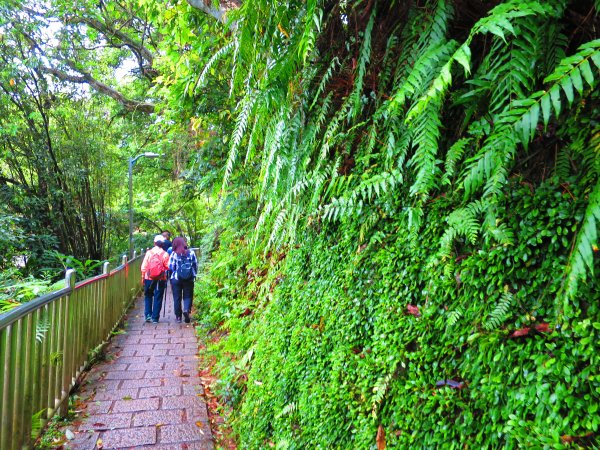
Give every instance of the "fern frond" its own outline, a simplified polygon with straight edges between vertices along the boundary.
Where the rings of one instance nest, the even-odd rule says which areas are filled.
[[[268,249],[272,244],[280,241],[279,231],[283,228],[288,212],[286,209],[281,209],[278,214],[276,218],[272,227],[272,231],[267,244]]]
[[[225,169],[225,172],[223,182],[223,190],[225,190],[226,185],[227,185],[237,157],[237,150],[241,142],[247,127],[248,122],[257,96],[250,93],[242,99],[240,111],[236,119],[236,126],[234,130],[231,147]]]
[[[266,158],[262,165],[264,170],[262,188],[263,194],[266,190],[267,185],[270,179],[270,173],[272,169],[272,164],[275,158],[275,156],[282,143],[282,137],[285,131],[286,119],[285,117],[275,116],[273,125],[269,128],[271,131],[268,138],[265,138],[265,152]],[[277,177],[281,166],[278,168],[276,165],[275,177]]]
[[[198,78],[190,94],[193,94],[198,88],[203,86],[207,75],[210,70],[215,64],[218,61],[234,49],[234,43],[230,42],[217,51],[209,60],[203,69]]]
[[[464,236],[470,244],[474,244],[477,240],[481,229],[481,225],[478,217],[486,206],[482,201],[475,201],[470,203],[465,207],[457,209],[450,214],[447,219],[448,227],[444,233],[440,241],[440,255],[444,258],[450,257],[452,250],[452,245],[455,239],[460,236]]]
[[[371,414],[374,419],[376,419],[378,414],[379,409],[384,398],[389,389],[390,384],[396,372],[396,364],[394,364],[392,370],[384,377],[378,379],[373,389],[373,396],[371,400],[372,408]]]
[[[420,94],[428,84],[432,77],[432,72],[435,72],[440,65],[440,61],[446,62],[452,51],[453,43],[448,43],[444,42],[431,48],[416,61],[415,65],[402,85],[397,89],[388,105],[388,109],[390,112],[397,110],[405,104],[406,100],[416,94]]]
[[[600,67],[600,38],[580,46],[577,53],[562,60],[560,65],[550,75],[545,78],[544,82],[552,84],[547,90],[534,93],[529,99],[524,100],[523,106],[527,107],[520,120],[516,123],[515,127],[525,145],[533,139],[541,114],[544,126],[548,125],[553,112],[558,119],[562,108],[561,91],[566,98],[569,106],[574,102],[574,90],[581,96],[584,92],[584,80],[591,89],[595,87],[597,74]],[[592,64],[596,66],[596,70],[592,70]]]
[[[296,403],[293,402],[288,404],[282,409],[283,410],[274,417],[278,419],[284,416],[292,414],[296,411],[297,408]]]
[[[489,315],[486,322],[484,324],[484,328],[489,331],[498,328],[507,317],[513,302],[513,294],[508,290],[508,286],[505,286],[504,291],[501,295],[493,310]]]
[[[310,0],[307,2],[306,13],[304,19],[304,28],[303,33],[298,44],[298,55],[302,60],[304,64],[306,64],[306,60],[313,49],[316,41],[316,35],[320,32],[323,19],[323,11],[316,7],[318,1],[314,0]]]
[[[448,150],[446,154],[445,166],[445,170],[443,176],[445,183],[448,184],[450,178],[454,176],[457,163],[461,160],[467,146],[472,143],[472,138],[461,138],[452,145]]]
[[[322,93],[323,93],[328,82],[330,81],[336,67],[340,65],[339,57],[334,57],[331,61],[321,80],[318,87],[314,94],[312,102],[308,109],[310,111],[321,97]],[[331,91],[328,95],[328,97],[331,96]]]
[[[440,116],[441,102],[434,101],[429,104],[423,114],[418,117],[413,124],[413,144],[416,148],[414,155],[409,162],[409,166],[414,166],[417,170],[414,182],[410,188],[410,195],[416,195],[418,194],[425,195],[435,187],[436,181],[439,177],[440,170],[437,164],[436,158],[438,150],[438,141],[440,137],[440,131],[441,123]]]
[[[447,326],[450,327],[454,326],[463,316],[464,315],[464,311],[462,307],[458,307],[454,310],[449,312],[448,315],[447,322]]]
[[[357,66],[355,84],[352,92],[350,96],[353,107],[350,113],[350,117],[356,117],[362,106],[361,100],[363,88],[364,77],[366,73],[367,66],[370,60],[372,32],[375,20],[376,12],[376,8],[373,8],[369,20],[365,29]]]
[[[598,230],[600,227],[600,177],[589,195],[588,205],[585,212],[580,229],[578,230],[575,246],[570,256],[565,273],[565,284],[563,290],[564,301],[563,302],[563,310],[568,311],[568,303],[576,294],[579,282],[585,278],[587,272],[594,275],[594,252],[598,252]]]

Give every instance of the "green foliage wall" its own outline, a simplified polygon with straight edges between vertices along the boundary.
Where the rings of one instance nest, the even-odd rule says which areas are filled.
[[[227,51],[232,51],[232,94],[239,99],[225,170],[223,198],[238,199],[249,195],[257,204],[255,221],[236,225],[240,210],[224,209],[230,229],[221,234],[201,284],[200,299],[207,323],[228,336],[220,343],[222,392],[234,407],[234,423],[243,448],[456,448],[581,447],[598,445],[598,335],[599,331],[598,234],[600,219],[599,95],[600,41],[596,29],[598,2],[402,2],[322,2],[308,0],[275,7],[267,1],[246,2],[235,17],[238,28]],[[590,22],[571,20],[589,13]]]
[[[417,237],[407,229],[401,218],[386,220],[378,237],[358,247],[359,227],[350,221],[337,229],[307,230],[303,247],[290,250],[284,262],[274,263],[269,269],[278,275],[264,275],[257,286],[253,273],[261,274],[260,266],[230,275],[249,281],[230,289],[222,285],[227,273],[220,271],[221,287],[213,292],[211,312],[222,319],[224,309],[230,312],[224,327],[234,334],[225,347],[245,354],[224,376],[229,397],[238,408],[235,422],[244,448],[263,448],[272,442],[281,448],[373,448],[378,427],[382,425],[389,447],[500,448],[534,447],[559,448],[571,442],[583,446],[597,441],[599,392],[597,344],[600,331],[599,286],[595,279],[583,286],[574,312],[565,321],[563,307],[555,300],[564,280],[559,275],[572,247],[576,217],[583,213],[585,203],[577,190],[568,190],[552,178],[532,192],[528,186],[516,183],[501,201],[508,223],[519,232],[514,246],[463,244],[460,255],[447,265],[441,261],[438,243],[446,229],[441,219],[452,205],[442,197],[429,208],[423,231]],[[249,300],[262,288],[264,300]],[[253,316],[244,316],[244,307],[253,307]]]

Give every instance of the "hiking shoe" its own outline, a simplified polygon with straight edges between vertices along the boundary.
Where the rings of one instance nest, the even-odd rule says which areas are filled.
[[[146,316],[145,318],[145,322],[149,323],[150,321],[151,323],[152,318],[151,320],[151,316]]]
[[[159,321],[155,319],[152,319],[152,323],[154,324],[159,323]]]
[[[176,321],[177,323],[181,323],[182,322],[182,318],[180,317],[176,317]]]
[[[189,312],[183,312],[184,318],[185,323],[190,323],[190,319]]]

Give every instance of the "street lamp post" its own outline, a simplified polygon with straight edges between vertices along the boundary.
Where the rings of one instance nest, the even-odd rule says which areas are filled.
[[[162,156],[159,154],[150,152],[146,152],[129,159],[128,170],[129,192],[129,258],[131,258],[133,254],[133,180],[132,182],[133,167],[135,163],[139,158],[143,157],[152,158],[156,158]]]

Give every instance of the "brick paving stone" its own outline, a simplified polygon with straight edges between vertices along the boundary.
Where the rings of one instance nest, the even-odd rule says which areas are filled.
[[[177,361],[179,362],[165,363],[164,364],[163,370],[167,371],[170,370],[182,370],[189,372],[197,371],[198,366],[195,362],[189,361],[183,362],[185,361]]]
[[[100,435],[98,432],[90,432],[87,431],[83,432],[75,432],[75,439],[65,444],[65,448],[69,449],[78,450],[92,450],[96,449],[96,444],[98,439]]]
[[[123,356],[119,358],[119,362],[127,364],[140,364],[148,362],[149,358],[148,356]]]
[[[177,342],[181,338],[189,337],[193,332],[191,333],[187,331],[180,331],[168,330],[168,337],[171,338],[171,342]],[[172,340],[177,338],[177,341]]]
[[[111,412],[134,412],[148,410],[154,410],[158,409],[160,398],[143,398],[145,399],[123,400],[115,401]]]
[[[133,417],[133,426],[154,426],[158,424],[179,424],[183,422],[184,416],[185,414],[183,409],[175,410],[146,411],[135,413]]]
[[[131,413],[118,413],[114,414],[97,414],[88,416],[83,423],[79,426],[79,430],[84,430],[105,431],[111,429],[122,428],[126,428],[130,427],[133,414]]]
[[[112,405],[112,401],[92,401],[87,404],[87,406],[86,411],[90,414],[103,414],[107,413]]]
[[[165,349],[141,348],[143,349],[137,349],[135,353],[136,356],[162,356],[167,355],[167,350]]]
[[[146,336],[148,336],[165,337],[165,333],[162,331],[158,331],[154,328],[150,328],[146,327],[146,328],[140,331],[140,333],[142,337],[142,339]]]
[[[168,344],[170,340],[170,338],[169,337],[165,337],[161,335],[162,336],[157,336],[151,337],[149,336],[144,338],[143,342],[139,342],[141,343],[150,344]]]
[[[106,374],[106,379],[110,380],[111,379],[121,380],[128,379],[140,379],[144,378],[146,371],[142,370],[136,371],[111,371]]]
[[[146,371],[146,378],[152,379],[161,378],[165,378],[180,377],[181,374],[176,372],[175,370],[168,370],[154,371],[148,370],[150,371]]]
[[[137,399],[139,396],[138,389],[116,389],[114,390],[108,390],[101,392],[96,392],[95,399],[100,401],[105,400],[118,400]]]
[[[196,407],[184,408],[187,422],[208,422],[209,421],[206,405],[202,403]]]
[[[126,348],[122,348],[117,350],[115,354],[117,357],[128,356],[135,356],[136,353],[136,349],[133,347],[128,347]]]
[[[103,370],[107,372],[112,371],[123,371],[131,369],[129,368],[130,364],[126,363],[123,363],[119,361],[120,362],[116,362],[109,364],[104,364],[102,367]]]
[[[197,349],[195,348],[185,348],[181,349],[169,349],[168,351],[168,355],[185,356],[192,355],[196,355],[197,353]]]
[[[130,335],[135,336],[141,336],[143,332],[143,329],[139,328],[131,328],[126,332]]]
[[[150,361],[159,362],[169,363],[178,362],[183,362],[183,357],[170,355],[171,356],[164,355],[160,355],[162,356],[155,355],[157,356],[152,356],[150,357]]]
[[[155,344],[155,348],[166,349],[184,348],[185,343],[177,342],[169,342],[165,343],[159,343]]]
[[[189,443],[189,442],[206,440],[208,436],[205,431],[194,423],[186,423],[188,424],[168,425],[160,427],[160,443]]]
[[[200,379],[194,376],[188,377],[166,377],[162,379],[163,385],[167,386],[180,385],[200,385]]]
[[[130,364],[128,370],[163,370],[164,368],[164,362],[160,362],[152,361],[154,362],[149,362],[138,364]]]
[[[124,380],[108,380],[104,379],[100,381],[89,387],[95,388],[96,391],[111,389],[118,389],[123,381]]]
[[[155,345],[150,343],[144,342],[143,341],[139,344],[129,346],[135,348],[137,352],[144,351],[149,351],[153,350],[154,346]]]
[[[187,384],[182,386],[183,394],[184,395],[189,396],[193,395],[202,396],[204,395],[204,388],[200,385],[191,385]]]
[[[180,386],[162,386],[158,387],[152,387],[140,388],[138,396],[140,398],[161,397],[159,398],[178,396],[182,395],[182,390]]]
[[[159,379],[141,379],[137,380],[123,380],[122,383],[121,388],[125,389],[130,388],[156,387],[161,386],[163,382]]]
[[[103,444],[103,450],[114,449],[121,449],[125,447],[137,446],[142,445],[155,444],[157,440],[157,436],[156,427],[152,426],[153,427],[141,427],[126,429],[120,429],[107,431],[102,433],[101,437]]]
[[[183,396],[183,395],[179,397],[168,397],[163,399],[162,405],[161,409],[179,409],[183,407],[186,408],[196,408],[205,404],[199,397],[195,396]]]
[[[113,337],[112,342],[115,346],[122,347],[133,344],[139,344],[140,342],[140,335],[120,335],[120,336]]]

